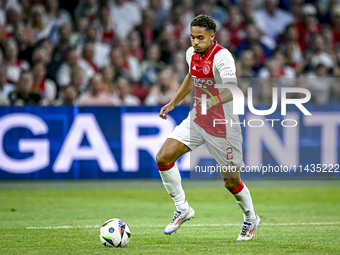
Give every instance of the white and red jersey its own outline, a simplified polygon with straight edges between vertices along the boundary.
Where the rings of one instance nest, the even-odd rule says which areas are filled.
[[[222,46],[218,45],[217,41],[214,41],[214,46],[208,53],[202,56],[196,53],[195,52],[193,47],[189,48],[186,53],[186,59],[188,63],[192,79],[194,84],[195,96],[201,98],[203,94],[207,94],[207,99],[211,98],[211,96],[215,97],[223,92],[226,89],[219,89],[215,88],[215,84],[223,84],[232,81],[237,82],[235,62],[230,52]],[[233,101],[215,106],[208,110],[206,115],[202,115],[200,107],[195,107],[190,114],[193,120],[209,134],[221,138],[231,138],[241,133],[238,115],[233,115]],[[224,124],[219,124],[223,121],[219,121],[217,125],[214,126],[214,120],[225,120]]]
[[[18,82],[20,75],[20,73],[24,70],[29,70],[30,68],[30,66],[28,62],[24,60],[18,60],[14,63],[7,63],[6,71],[7,79],[8,83],[15,84]]]

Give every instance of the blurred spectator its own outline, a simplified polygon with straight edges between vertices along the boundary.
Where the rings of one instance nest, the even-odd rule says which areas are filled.
[[[110,45],[99,40],[98,41],[97,32],[97,27],[93,25],[90,25],[87,30],[86,33],[85,42],[89,42],[93,43],[93,62],[99,67],[97,68],[101,68],[110,64],[110,59],[109,57],[111,49]],[[84,47],[84,44],[80,46]]]
[[[311,92],[314,103],[319,104],[325,104],[329,103],[331,89],[334,82],[334,78],[333,80],[328,74],[328,70],[327,66],[322,63],[318,64],[314,72],[311,72],[306,76],[307,80],[307,89]]]
[[[182,1],[183,15],[184,23],[186,24],[190,24],[192,20],[195,16],[195,14],[193,8],[194,5],[193,0],[182,0],[181,3]],[[212,17],[217,20],[220,20],[218,15],[214,16],[213,14]],[[225,14],[223,9],[219,7],[216,8],[222,9],[222,13],[223,12],[225,16]],[[214,2],[215,0],[207,0],[211,2],[212,1]]]
[[[332,11],[339,7],[339,1],[337,0],[318,0],[320,1],[316,1],[316,5],[318,6],[319,14],[318,20],[319,19],[321,24],[326,23],[331,23],[332,17]]]
[[[174,40],[171,29],[168,27],[164,27],[164,29],[162,30],[157,38],[157,42],[160,48],[161,52],[161,57],[160,59],[167,64],[168,64],[171,62],[172,54],[173,53],[177,50],[176,45],[174,42]]]
[[[115,102],[118,102],[118,105],[125,106],[139,106],[141,103],[138,97],[135,96],[131,94],[131,87],[127,79],[122,77],[120,78],[119,78],[116,84],[117,89],[116,90],[114,94],[114,95]]]
[[[148,96],[149,92],[149,88],[143,85],[134,83],[132,87],[131,93],[139,99],[141,103],[144,103],[146,97]]]
[[[8,40],[5,46],[6,57],[6,61],[7,71],[6,69],[7,78],[8,82],[14,84],[19,80],[20,73],[24,70],[28,70],[30,67],[29,63],[27,61],[18,59],[18,50],[16,42],[13,40]]]
[[[171,35],[172,40],[178,40],[182,38],[189,38],[189,34],[188,31],[190,31],[190,23],[188,23],[185,19],[184,10],[182,5],[174,5],[173,7],[171,19],[167,22],[166,27],[169,31]],[[206,4],[208,3],[204,3],[201,5]]]
[[[21,14],[22,10],[21,5],[17,4],[13,4],[15,5],[12,5],[8,8],[6,13],[7,21],[1,28],[0,26],[0,43],[6,43],[7,40],[12,38],[13,35],[16,29],[20,29],[24,32],[26,40],[28,45],[31,45],[34,41],[31,29],[21,21]]]
[[[139,63],[137,58],[132,56],[127,56],[126,52],[123,50],[118,46],[114,46],[111,51],[110,53],[110,57],[111,63],[116,70],[122,75],[129,79],[130,79],[135,82],[139,81],[140,77],[140,68]]]
[[[36,92],[41,94],[44,100],[44,105],[51,105],[55,99],[57,94],[57,89],[56,85],[52,80],[48,79],[45,78],[46,74],[46,68],[43,62],[36,62],[33,67],[32,69],[33,75],[33,84],[32,91]]]
[[[257,1],[251,0],[236,0],[236,2],[242,4],[244,2],[248,2],[250,3],[246,3],[252,7],[251,11],[252,10],[258,9],[264,6],[266,0],[255,0]]]
[[[101,42],[109,44],[113,44],[115,40],[115,25],[112,20],[110,16],[110,11],[108,6],[106,5],[101,5],[99,8],[98,12],[97,19],[93,21],[93,25],[96,26],[97,30],[97,36],[98,38]]]
[[[158,84],[152,89],[150,93],[145,100],[145,105],[151,106],[156,105],[164,105],[170,102],[176,94],[176,85],[174,85],[173,74],[173,70],[169,67],[167,67],[160,72]]]
[[[256,74],[253,68],[255,63],[255,56],[253,51],[250,50],[246,50],[242,52],[240,56],[239,61],[236,62],[236,65],[237,77],[244,78],[255,78],[256,76]]]
[[[228,19],[228,16],[225,10],[225,8],[222,8],[222,7],[218,0],[207,0],[207,2],[211,7],[211,17],[218,23],[216,24],[221,24],[219,25],[226,23]],[[188,19],[189,25],[194,16],[194,14],[189,21]]]
[[[299,51],[296,47],[295,49],[295,45],[293,41],[289,41],[282,45],[281,47],[284,57],[284,63],[292,67],[296,70],[298,70],[301,65],[302,60],[302,56],[301,51]]]
[[[154,39],[154,33],[155,31],[154,26],[157,24],[153,24],[152,21],[152,17],[151,10],[144,10],[142,13],[142,21],[140,26],[138,26],[137,30],[140,32],[141,36],[141,43],[144,47],[151,43]]]
[[[187,63],[185,57],[185,52],[179,51],[175,53],[174,54],[173,60],[171,64],[173,68],[175,81],[176,81],[181,84],[185,78],[188,73],[188,68]],[[163,67],[162,68],[163,70]]]
[[[304,1],[302,0],[286,0],[289,1],[289,8],[288,8],[290,12],[293,16],[295,20],[298,20],[300,18],[301,12],[301,6]]]
[[[45,45],[44,41],[43,43],[34,50],[32,58],[32,62],[33,64],[37,62],[43,62],[47,70],[46,71],[46,78],[48,78],[54,80],[56,79],[56,74],[58,69],[61,64],[61,62],[57,60],[52,58],[52,56],[51,52],[54,48],[49,49],[43,45]],[[46,45],[50,44],[46,40]]]
[[[147,58],[141,64],[141,76],[142,74],[141,81],[142,83],[148,86],[150,86],[154,85],[157,81],[159,72],[165,65],[161,60],[160,62],[160,50],[158,45],[156,44],[152,44],[148,46],[147,51]]]
[[[28,45],[25,36],[24,32],[22,29],[18,28],[19,29],[16,29],[14,33],[13,38],[17,43],[18,49],[18,59],[24,60],[30,63],[31,61],[34,48],[32,45]]]
[[[79,103],[78,96],[78,91],[73,85],[69,85],[65,87],[63,95],[58,99],[55,103],[56,106],[67,105],[71,106],[80,104]]]
[[[129,44],[128,55],[136,57],[139,62],[142,62],[144,58],[144,54],[143,49],[141,45],[141,38],[140,33],[136,30],[135,30],[130,34],[129,39]]]
[[[228,29],[227,29],[223,27],[219,31],[216,35],[216,40],[217,40],[219,45],[226,48],[233,54],[235,52],[236,48],[233,44],[232,46],[230,39],[231,35]]]
[[[225,28],[228,29],[230,38],[230,43],[235,50],[238,47],[241,42],[241,40],[245,37],[244,26],[245,28],[245,23],[243,17],[242,17],[238,6],[231,6],[229,10],[229,19],[227,23],[225,24]]]
[[[77,30],[72,33],[70,37],[70,43],[71,47],[78,48],[82,46],[84,42],[86,31],[88,29],[90,22],[89,18],[87,17],[82,17],[75,21]]]
[[[103,90],[102,78],[100,74],[95,74],[89,81],[90,92],[83,93],[80,97],[79,100],[79,104],[82,106],[112,106],[117,104],[114,100],[113,96],[109,93]]]
[[[149,7],[148,12],[145,12],[145,18],[143,15],[143,21],[142,25],[145,24],[145,20],[149,21],[153,31],[157,31],[163,26],[165,21],[169,18],[169,14],[165,7],[164,8],[161,0],[149,0]],[[147,40],[149,44],[152,41],[148,40]]]
[[[87,69],[91,69],[92,66],[93,73],[94,72],[98,72],[98,66],[94,63],[93,58],[94,60],[94,44],[91,42],[86,42],[84,45],[82,53],[82,57],[88,65]]]
[[[6,14],[4,6],[5,5],[4,1],[1,1],[0,4],[0,27],[4,25],[6,21]]]
[[[337,45],[334,49],[333,55],[334,63],[333,73],[334,77],[339,78],[340,76],[340,45]]]
[[[191,19],[199,13],[211,15],[219,26],[216,38],[220,45],[235,53],[238,77],[271,79],[261,85],[262,80],[256,79],[252,82],[245,82],[240,85],[245,93],[249,86],[253,87],[254,98],[258,99],[259,94],[264,92],[263,100],[269,104],[269,97],[266,93],[269,87],[298,86],[307,84],[305,76],[314,77],[311,86],[313,102],[321,103],[338,100],[338,87],[335,83],[330,86],[318,86],[327,77],[340,77],[340,0],[209,0],[205,1],[183,0],[174,1],[170,0],[78,0],[75,11],[71,5],[66,8],[74,14],[73,20],[67,10],[60,9],[59,0],[0,0],[0,66],[5,65],[8,82],[15,84],[21,71],[26,70],[34,71],[33,90],[40,91],[44,99],[39,104],[46,105],[78,104],[78,99],[88,88],[89,80],[100,72],[102,76],[100,91],[110,93],[119,105],[138,105],[154,98],[160,98],[160,104],[172,99],[165,95],[175,93],[188,72],[188,67],[185,60],[185,52],[190,45],[189,35]],[[53,96],[48,96],[45,82],[53,80],[56,84],[53,94],[58,92],[58,100]],[[171,73],[170,81],[164,81],[164,77]],[[190,103],[189,96],[181,103]],[[290,93],[289,97],[299,97]],[[35,36],[33,41],[32,30]],[[296,75],[299,81],[294,80]]]
[[[9,103],[8,99],[8,95],[13,91],[14,87],[12,84],[7,83],[6,70],[5,66],[4,66],[0,64],[0,106],[3,105],[8,105]]]
[[[253,87],[252,84],[255,80],[254,79],[246,78],[241,78],[239,79],[238,80],[238,86],[241,90],[244,96],[244,104],[247,105],[248,103],[248,89],[249,87]]]
[[[253,42],[251,45],[251,46],[250,50],[254,52],[254,66],[253,68],[256,73],[264,66],[266,60],[268,59],[265,54],[263,48],[263,44],[262,46],[260,42]]]
[[[332,87],[330,101],[329,103],[339,103],[340,101],[340,81],[339,79],[335,79]]]
[[[47,13],[47,17],[49,21],[53,24],[53,28],[54,26],[57,30],[61,25],[67,24],[65,23],[72,24],[72,19],[70,14],[67,10],[63,9],[60,8],[59,4],[59,0],[46,0],[45,3],[45,5]]]
[[[112,15],[113,22],[116,26],[116,32],[118,39],[125,39],[133,31],[136,26],[140,25],[142,20],[140,7],[136,3],[132,1],[122,0],[108,0],[110,11]]]
[[[78,20],[83,17],[86,17],[90,19],[90,21],[93,21],[95,19],[98,8],[98,5],[96,0],[81,0],[77,6],[74,12],[75,20]]]
[[[279,59],[273,58],[269,60],[268,60],[265,67],[262,68],[259,72],[258,77],[261,78],[295,78],[295,70],[288,66],[284,66],[282,59]]]
[[[33,76],[31,72],[29,71],[21,71],[20,76],[15,90],[10,93],[8,97],[11,105],[21,106],[28,105],[36,105],[40,103],[42,99],[42,96],[38,93],[32,91],[33,85]]]
[[[60,67],[57,73],[57,77],[56,77],[58,85],[62,88],[63,87],[70,84],[71,78],[72,70],[78,68],[82,69],[83,73],[83,82],[80,89],[84,90],[88,81],[95,73],[94,69],[87,63],[83,59],[79,59],[78,53],[76,49],[70,49],[67,54],[67,62],[63,63]]]
[[[240,8],[243,16],[245,20],[245,23],[249,23],[253,22],[254,10],[253,3],[258,1],[250,0],[244,0],[240,1]]]
[[[101,69],[103,87],[104,89],[112,94],[114,94],[115,90],[115,86],[113,82],[115,75],[115,70],[113,66],[109,65]]]
[[[5,64],[5,61],[3,52],[1,46],[0,48],[0,65]]]
[[[316,18],[317,11],[314,5],[312,4],[303,4],[301,8],[301,19],[296,22],[296,26],[298,29],[299,33],[299,41],[301,49],[304,50],[306,49],[311,36],[315,33],[317,33],[321,31],[321,29],[317,19]]]
[[[322,27],[322,31],[321,34],[324,40],[325,45],[327,45],[324,50],[330,55],[333,55],[334,45],[334,35],[331,26],[327,25],[325,25]]]
[[[26,24],[28,23],[30,12],[32,5],[32,1],[30,0],[20,0],[21,8],[22,6],[21,16],[21,20]]]
[[[332,57],[325,51],[326,47],[324,37],[320,34],[316,34],[312,39],[312,46],[313,51],[311,57],[311,68],[315,68],[321,63],[323,64],[329,69],[333,68],[334,63]],[[329,47],[329,45],[326,46]]]
[[[332,20],[331,27],[333,34],[333,43],[337,43],[340,42],[340,6],[336,6],[332,11],[331,20]]]
[[[41,39],[50,37],[53,25],[47,18],[45,9],[43,5],[34,5],[31,10],[29,18],[29,25],[31,29],[33,34],[34,40],[33,42],[35,43]]]
[[[254,20],[259,29],[264,33],[269,36],[275,39],[282,33],[284,32],[286,26],[294,22],[293,16],[289,13],[279,8],[278,7],[279,0],[265,0],[265,7],[259,10],[254,13]]]
[[[237,57],[239,56],[241,52],[248,49],[252,49],[255,45],[259,45],[262,50],[262,54],[261,58],[263,62],[266,58],[270,58],[272,54],[272,50],[266,45],[261,41],[261,35],[256,27],[252,24],[248,24],[245,28],[246,36],[245,38],[240,44],[237,48],[235,53]]]
[[[285,63],[289,64],[297,70],[298,70],[302,63],[303,59],[301,48],[298,40],[299,36],[298,31],[295,25],[291,24],[286,27],[284,35],[284,39],[281,43],[279,48],[283,53],[286,59]]]
[[[70,85],[74,86],[77,89],[78,93],[83,93],[86,89],[86,87],[82,87],[83,82],[84,78],[83,71],[81,68],[77,67],[76,66],[73,70],[72,68],[71,79]],[[62,91],[61,94],[63,94]]]
[[[55,81],[56,79],[56,75],[59,68],[62,63],[59,59],[53,57],[54,47],[49,39],[45,38],[47,39],[42,39],[41,41],[37,42],[36,47],[33,53],[32,60],[31,62],[34,63],[37,61],[42,61],[45,65],[47,69],[47,73],[46,77],[51,79]]]
[[[272,91],[273,86],[272,85],[273,79],[262,80],[261,78],[261,80],[256,98],[254,98],[253,103],[255,105],[264,105],[271,106],[273,102],[272,98],[273,94]]]
[[[55,44],[54,57],[55,58],[63,62],[67,60],[67,51],[68,53],[70,46],[71,48],[71,43],[70,39],[71,33],[71,26],[67,23],[65,23],[65,24],[59,27],[58,34],[58,42]]]

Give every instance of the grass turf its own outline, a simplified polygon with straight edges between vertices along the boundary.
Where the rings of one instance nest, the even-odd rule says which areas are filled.
[[[196,212],[196,218],[183,225],[176,233],[169,236],[163,235],[163,230],[173,217],[174,205],[159,180],[123,181],[113,180],[111,181],[47,182],[0,182],[0,253],[6,254],[174,254],[340,254],[340,195],[339,181],[333,180],[289,181],[283,180],[261,181],[246,181],[252,194],[256,212],[260,215],[262,223],[251,242],[235,242],[243,219],[241,213],[232,196],[224,189],[221,181],[183,181],[188,200]],[[129,224],[132,234],[129,244],[123,248],[108,248],[103,246],[99,239],[99,225],[110,218],[121,218]],[[59,227],[66,226],[71,228],[31,229],[27,227]],[[305,225],[281,225],[276,223],[309,223]],[[336,224],[314,224],[334,221]],[[231,224],[223,227],[222,224]]]

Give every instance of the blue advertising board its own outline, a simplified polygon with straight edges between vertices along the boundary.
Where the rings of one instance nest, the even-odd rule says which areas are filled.
[[[166,121],[158,117],[160,107],[50,107],[27,106],[23,107],[0,107],[0,180],[6,180],[73,179],[134,178],[160,178],[155,162],[155,157],[159,149],[176,125],[180,124],[183,119],[187,117],[190,107],[177,106]],[[331,167],[339,164],[339,147],[340,105],[318,106],[309,104],[306,108],[311,112],[312,116],[305,116],[295,107],[287,107],[287,116],[282,116],[279,110],[269,116],[255,116],[248,111],[240,119],[244,140],[243,146],[245,165],[250,166],[287,166],[291,168],[311,167],[312,164]],[[184,178],[190,177],[190,166],[200,164],[200,154],[194,161],[187,156],[183,157],[178,163]],[[305,171],[297,172],[282,176],[289,177],[300,176],[307,177],[315,174]],[[210,158],[207,150],[201,150],[202,158]],[[328,177],[339,177],[339,170],[331,173]]]

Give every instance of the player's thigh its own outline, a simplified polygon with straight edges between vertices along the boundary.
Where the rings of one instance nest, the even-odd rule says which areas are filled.
[[[201,134],[197,130],[196,123],[191,122],[188,116],[181,124],[177,126],[174,130],[169,136],[165,143],[157,155],[156,160],[157,164],[170,164],[174,163],[177,159],[185,153],[196,148],[201,145],[205,142]]]
[[[174,130],[168,137],[176,140],[182,143],[187,146],[190,150],[193,150],[205,143],[205,140],[200,132],[200,127],[193,121],[191,120],[190,115],[185,119],[184,119],[180,125],[176,126]]]
[[[157,155],[156,159],[156,163],[160,165],[166,165],[171,164],[177,161],[179,157],[180,157],[184,154],[190,151],[189,147],[177,140],[172,138],[168,138],[161,148]]]
[[[210,136],[207,142],[207,147],[211,155],[221,167],[221,175],[223,179],[231,178],[232,179],[236,178],[236,179],[240,178],[239,170],[241,166],[244,166],[242,148],[242,134],[229,139],[218,138]]]

